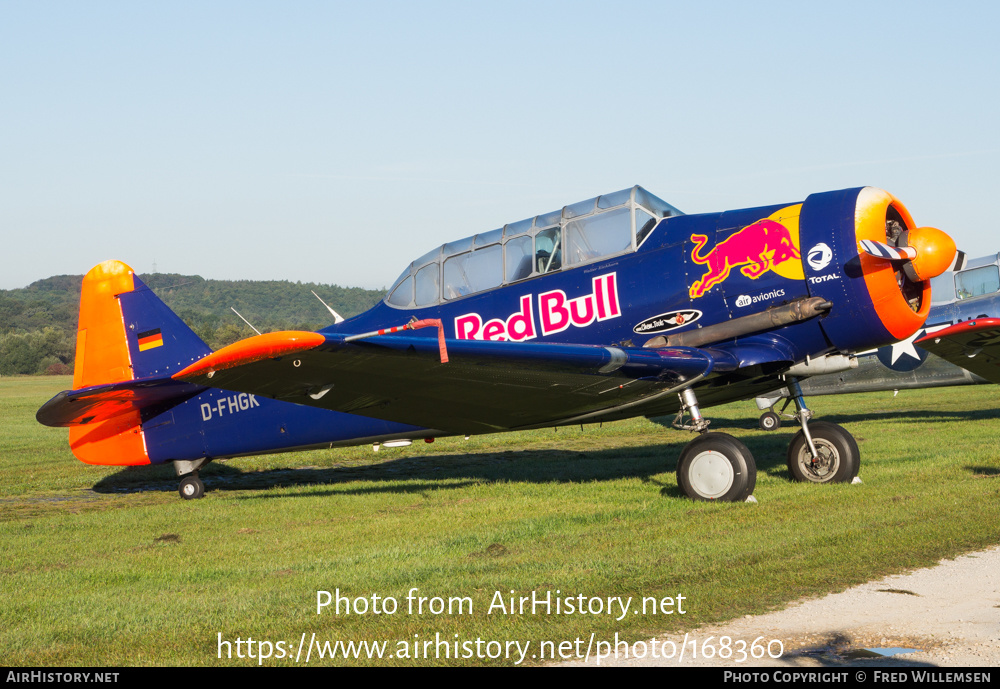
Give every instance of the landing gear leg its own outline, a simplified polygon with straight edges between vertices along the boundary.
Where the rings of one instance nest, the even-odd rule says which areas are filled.
[[[816,457],[816,448],[809,430],[809,422],[814,414],[806,407],[801,387],[796,378],[790,378],[788,382],[792,401],[794,401],[796,407],[796,411],[794,415],[799,422],[802,428],[801,432],[804,436],[810,452],[813,457]]]
[[[805,405],[800,385],[796,379],[789,378],[789,389],[796,407],[795,416],[803,428],[793,437],[789,446],[787,462],[792,477],[797,481],[819,483],[850,482],[857,476],[860,468],[860,453],[857,443],[851,434],[839,425],[828,422],[811,422],[813,414]]]
[[[681,404],[677,415],[672,425],[679,430],[687,430],[701,433],[705,433],[710,422],[702,416],[700,411],[695,393],[689,387],[678,394]],[[685,411],[691,415],[691,423],[685,425],[684,420]]]
[[[699,436],[688,444],[682,452],[677,468],[678,484],[690,499],[702,501],[717,500],[733,502],[744,501],[750,499],[756,484],[756,466],[752,455],[744,444],[732,436],[723,433],[707,432],[709,421],[701,415],[695,394],[690,388],[680,392],[681,407],[673,425],[679,429],[697,432]],[[683,423],[685,411],[691,415],[691,424]]]

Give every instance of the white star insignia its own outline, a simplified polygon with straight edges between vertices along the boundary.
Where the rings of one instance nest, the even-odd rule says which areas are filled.
[[[950,327],[951,324],[940,324],[924,329],[919,330],[911,336],[903,341],[897,342],[891,345],[892,352],[890,365],[895,364],[900,357],[904,354],[915,359],[919,360],[920,356],[913,343],[916,339],[945,328]]]

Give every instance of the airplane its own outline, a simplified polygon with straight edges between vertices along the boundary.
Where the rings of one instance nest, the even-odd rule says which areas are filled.
[[[69,428],[70,450],[84,463],[108,465],[174,464],[185,500],[204,496],[199,470],[214,459],[357,444],[404,444],[421,438],[492,433],[676,413],[674,427],[698,434],[681,452],[676,470],[679,488],[693,500],[753,501],[757,465],[747,446],[729,434],[711,431],[701,409],[765,393],[785,381],[791,388],[800,429],[789,446],[789,466],[794,479],[819,483],[851,481],[859,472],[860,454],[853,436],[836,424],[812,420],[794,376],[812,374],[823,361],[908,338],[923,325],[931,304],[930,279],[948,269],[956,254],[953,239],[938,229],[917,226],[901,201],[874,186],[818,193],[803,201],[689,216],[637,185],[440,246],[408,264],[382,301],[368,311],[315,332],[266,332],[212,352],[122,261],[108,261],[93,268],[83,280],[73,386],[42,405],[35,416],[44,425]]]
[[[798,381],[804,394],[810,396],[951,386],[1000,383],[1000,371],[994,365],[982,365],[987,358],[996,356],[980,334],[974,347],[957,350],[932,341],[941,338],[951,340],[960,333],[972,329],[981,333],[998,330],[994,320],[1000,316],[1000,253],[968,260],[960,251],[954,267],[931,280],[932,302],[926,324],[905,340],[859,353],[854,357],[840,359],[838,370]],[[789,390],[783,388],[755,398],[758,408],[764,411],[759,420],[760,429],[770,431],[780,429],[784,410],[790,402]],[[774,409],[783,399],[784,405],[781,410]],[[941,355],[932,354],[930,350],[940,351]]]

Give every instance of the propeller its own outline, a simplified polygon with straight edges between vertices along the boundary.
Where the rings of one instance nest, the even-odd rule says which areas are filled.
[[[964,254],[957,251],[954,241],[943,231],[930,227],[920,227],[915,229],[901,231],[895,239],[896,245],[870,240],[860,240],[860,246],[865,253],[876,258],[893,261],[904,261],[903,270],[910,279],[919,282],[923,282],[939,275],[948,270],[957,268],[960,262],[964,265]]]

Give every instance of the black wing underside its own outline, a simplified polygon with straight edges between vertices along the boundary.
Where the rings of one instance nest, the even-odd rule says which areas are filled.
[[[719,362],[709,354],[693,348],[654,350],[583,345],[494,342],[463,340],[447,341],[448,363],[441,363],[437,339],[413,336],[389,336],[348,343],[341,336],[328,336],[324,345],[287,355],[242,363],[213,363],[210,356],[176,376],[185,382],[266,396],[274,399],[458,433],[480,433],[558,423],[577,417],[637,404],[662,396],[687,382],[708,376]]]
[[[742,399],[774,386],[772,374],[791,363],[792,353],[775,338],[701,348],[683,347],[652,349],[593,345],[448,340],[449,361],[443,364],[441,344],[436,338],[396,335],[349,341],[345,335],[292,332],[264,334],[209,354],[174,376],[134,380],[60,393],[39,411],[39,420],[48,425],[63,426],[87,424],[138,411],[146,419],[209,388],[250,393],[292,403],[429,428],[452,434],[469,434],[676,412],[678,390],[694,385],[704,406]]]

